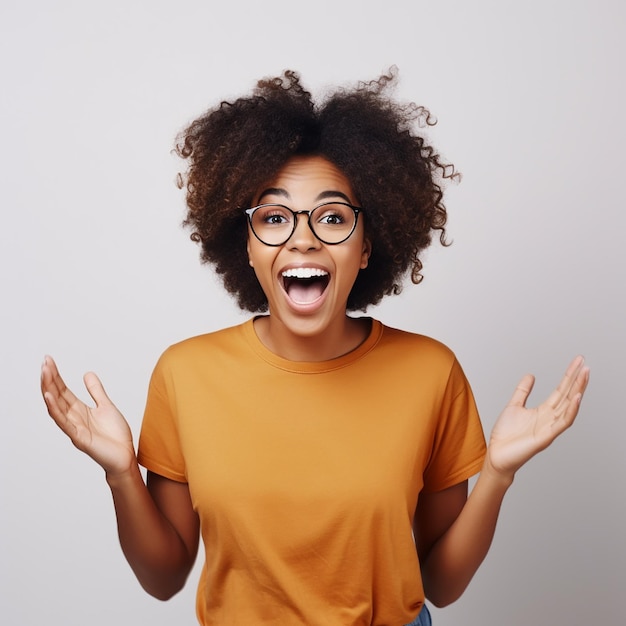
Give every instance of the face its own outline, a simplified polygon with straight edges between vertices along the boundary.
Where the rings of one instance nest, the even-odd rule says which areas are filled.
[[[337,245],[327,245],[318,240],[309,227],[306,214],[297,216],[297,226],[289,241],[278,247],[267,246],[257,239],[248,226],[248,251],[249,259],[269,303],[270,319],[275,327],[292,334],[307,337],[340,329],[345,324],[347,299],[359,271],[367,266],[371,246],[364,236],[362,216],[360,216],[355,230],[347,240]],[[358,206],[358,202],[348,180],[340,170],[324,158],[317,156],[293,157],[270,181],[258,190],[253,200],[253,205],[269,203],[283,204],[294,211],[309,210],[323,202],[339,201]]]

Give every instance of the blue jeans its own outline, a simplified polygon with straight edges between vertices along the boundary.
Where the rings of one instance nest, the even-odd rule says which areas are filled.
[[[431,626],[432,624],[431,617],[428,609],[424,603],[421,611],[415,619],[410,623],[405,626]]]

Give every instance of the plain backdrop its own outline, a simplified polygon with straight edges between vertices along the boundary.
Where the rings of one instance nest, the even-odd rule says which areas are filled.
[[[119,549],[110,497],[101,469],[74,448],[48,417],[39,394],[39,368],[44,353],[54,354],[69,385],[86,400],[81,374],[94,369],[138,436],[149,375],[159,354],[172,342],[244,320],[181,227],[185,199],[174,183],[182,164],[171,152],[176,132],[208,107],[250,91],[257,79],[291,68],[301,72],[304,84],[321,98],[328,88],[374,78],[394,63],[399,67],[398,99],[427,106],[440,122],[427,134],[443,155],[463,172],[462,183],[447,188],[451,248],[434,245],[426,257],[424,282],[368,312],[389,324],[437,337],[455,350],[473,386],[487,434],[522,374],[533,371],[538,379],[532,402],[543,400],[574,355],[583,352],[593,372],[590,388],[575,426],[520,472],[506,499],[492,550],[461,601],[433,613],[435,626],[489,626],[623,624],[623,584],[626,579],[624,405],[626,335],[624,218],[626,9],[621,1],[328,1],[302,3],[273,0],[224,3],[178,0],[43,1],[3,2],[0,8],[0,178],[1,366],[2,431],[0,435],[0,614],[4,625],[194,625],[195,569],[184,592],[165,604],[151,598],[138,586]]]

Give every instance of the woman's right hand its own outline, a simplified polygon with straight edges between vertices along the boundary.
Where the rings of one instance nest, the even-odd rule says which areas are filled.
[[[68,436],[76,447],[87,454],[103,467],[108,476],[121,475],[128,471],[136,462],[131,430],[127,422],[108,397],[98,377],[92,371],[84,375],[85,385],[96,406],[90,407],[77,398],[67,387],[60,375],[53,359],[47,355],[42,366],[41,381],[41,389],[49,414],[62,431]]]

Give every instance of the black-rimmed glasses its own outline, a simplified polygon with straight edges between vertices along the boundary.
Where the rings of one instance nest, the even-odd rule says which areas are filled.
[[[348,239],[355,230],[359,214],[364,209],[342,202],[325,202],[309,210],[294,211],[288,207],[280,204],[262,204],[245,210],[253,233],[263,244],[270,246],[279,246],[285,244],[293,234],[297,226],[297,216],[303,214],[308,215],[308,224],[315,237],[323,243],[330,245],[340,244]]]

